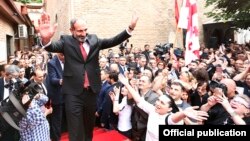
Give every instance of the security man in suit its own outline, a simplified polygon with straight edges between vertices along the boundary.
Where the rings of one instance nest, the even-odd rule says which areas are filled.
[[[50,132],[51,140],[54,141],[60,141],[61,134],[61,130],[62,126],[65,122],[62,122],[64,113],[64,102],[61,88],[62,88],[63,79],[62,74],[63,74],[64,62],[64,56],[62,53],[58,53],[47,63],[48,73],[48,74],[46,78],[46,85],[48,93],[48,97],[49,97],[51,101],[51,105],[53,109],[53,111],[51,115],[50,116]]]

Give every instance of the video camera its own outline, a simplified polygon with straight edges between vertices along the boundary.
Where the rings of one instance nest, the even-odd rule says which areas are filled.
[[[155,46],[154,51],[154,53],[153,53],[155,56],[162,57],[164,54],[169,53],[171,47],[172,49],[173,47],[173,43],[166,43],[162,45],[160,44]]]
[[[13,81],[4,87],[10,89],[10,92],[9,97],[1,101],[0,102],[0,115],[1,113],[0,120],[0,132],[3,131],[10,125],[18,130],[20,130],[20,128],[18,126],[19,121],[26,115],[26,110],[28,109],[29,105],[36,94],[42,92],[42,90],[37,83],[32,83],[29,81],[24,84],[20,81],[13,83]],[[22,98],[24,94],[28,94],[30,98],[31,99],[27,102],[23,104],[22,102]]]

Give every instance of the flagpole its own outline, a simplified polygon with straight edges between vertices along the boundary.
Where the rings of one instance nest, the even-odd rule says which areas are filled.
[[[177,47],[178,33],[179,30],[178,29],[179,15],[179,9],[178,0],[175,0],[175,16],[176,24],[175,37],[174,43],[173,47],[176,48]]]

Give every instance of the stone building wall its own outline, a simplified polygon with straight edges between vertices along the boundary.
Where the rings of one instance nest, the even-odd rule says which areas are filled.
[[[52,15],[51,18],[55,23],[57,14],[57,21],[58,25],[57,32],[55,38],[58,39],[60,34],[70,34],[69,29],[69,23],[70,19],[75,17],[77,18],[82,17],[86,19],[88,23],[88,32],[96,34],[101,38],[105,38],[112,37],[126,28],[127,28],[130,22],[133,11],[137,11],[139,18],[138,24],[135,31],[133,32],[133,36],[130,40],[129,45],[133,44],[134,47],[138,47],[142,49],[145,43],[149,44],[153,48],[156,44],[160,43],[164,43],[175,40],[176,28],[174,12],[174,0],[52,0],[47,0],[47,4],[46,11]],[[199,23],[200,25],[200,41],[203,42],[202,24],[208,20],[204,15],[204,1],[198,0]],[[182,40],[182,34],[178,32],[177,45],[175,46],[181,46]],[[181,0],[179,2],[180,5]]]
[[[8,40],[10,41],[9,42],[10,46],[8,47],[13,48],[9,50],[12,51],[14,51],[14,34],[15,34],[13,29],[10,23],[8,23],[6,19],[2,18],[0,18],[0,30],[1,28],[0,37],[0,62],[5,61],[3,62],[7,63],[7,46],[6,48],[7,44],[7,34],[9,38],[12,38]]]

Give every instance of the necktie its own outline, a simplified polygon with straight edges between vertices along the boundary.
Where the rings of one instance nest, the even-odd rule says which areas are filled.
[[[86,88],[89,86],[90,86],[89,83],[89,81],[86,69],[85,70],[84,83],[83,85],[85,89]],[[87,57],[87,54],[83,46],[83,43],[80,43],[80,47],[82,55],[84,60],[86,61]]]
[[[39,84],[42,89],[44,95],[48,95],[47,94],[42,84]]]

